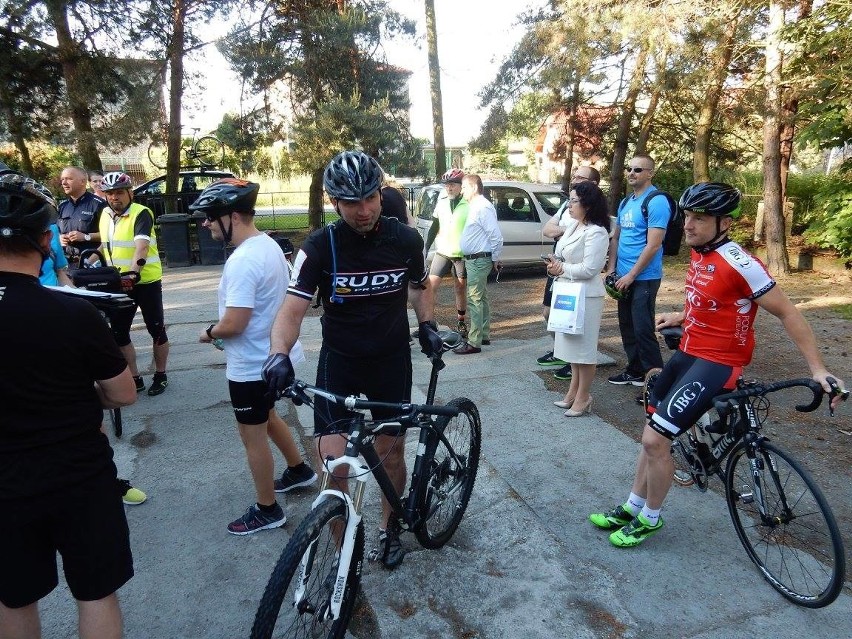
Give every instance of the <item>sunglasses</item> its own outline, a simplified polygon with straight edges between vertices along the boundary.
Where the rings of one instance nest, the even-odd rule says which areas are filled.
[[[625,169],[625,172],[629,174],[632,173],[637,173],[635,174],[641,173],[644,171],[649,170],[649,169],[641,167],[629,167]]]

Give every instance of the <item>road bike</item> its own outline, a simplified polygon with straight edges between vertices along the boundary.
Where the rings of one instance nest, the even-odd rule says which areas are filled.
[[[293,534],[275,566],[258,608],[250,636],[254,639],[268,639],[273,636],[291,638],[312,637],[343,638],[353,612],[360,581],[364,549],[364,526],[362,520],[362,503],[367,480],[372,473],[394,511],[388,526],[413,533],[424,548],[438,549],[450,540],[462,520],[475,482],[481,446],[481,426],[478,408],[468,398],[456,398],[443,405],[434,405],[438,373],[444,366],[441,354],[463,343],[459,335],[450,331],[441,333],[443,344],[442,353],[433,357],[426,404],[374,402],[336,395],[297,380],[284,394],[313,408],[313,396],[319,396],[353,411],[383,409],[398,413],[397,417],[381,420],[367,419],[363,413],[354,413],[343,424],[349,439],[342,457],[326,459],[319,496],[313,501],[312,509]],[[411,428],[420,429],[417,451],[406,499],[397,493],[373,444],[377,434],[403,436]],[[330,479],[334,469],[347,464],[356,483],[352,496],[338,489],[330,488]]]
[[[694,425],[673,441],[671,450],[675,463],[674,482],[682,486],[693,486],[706,493],[710,476],[717,476],[722,482],[729,513],[738,537],[749,557],[772,587],[791,602],[804,607],[819,608],[831,604],[841,592],[845,577],[845,552],[840,532],[830,507],[818,486],[799,462],[761,433],[761,427],[768,414],[770,393],[799,386],[812,391],[811,401],[794,406],[798,412],[815,411],[825,396],[847,398],[850,393],[835,386],[828,394],[815,380],[806,378],[767,383],[747,381],[740,377],[736,390],[716,396],[713,401],[716,419],[708,411]],[[676,349],[682,331],[677,328],[661,330],[670,348]],[[653,373],[646,381],[645,403],[655,380]]]
[[[210,170],[224,165],[225,150],[224,145],[219,139],[212,135],[205,135],[197,138],[199,128],[192,128],[192,138],[188,141],[183,140],[181,146],[182,153],[185,157],[187,164],[181,163],[181,169],[191,169]],[[148,158],[152,165],[161,170],[165,170],[167,162],[167,151],[164,145],[157,142],[150,142],[148,149]]]

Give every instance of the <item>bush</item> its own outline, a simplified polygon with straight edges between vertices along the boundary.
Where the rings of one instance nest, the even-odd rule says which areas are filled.
[[[826,185],[816,193],[813,199],[813,207],[807,216],[808,228],[804,236],[822,248],[834,248],[844,258],[852,258],[852,183],[843,177],[839,176],[826,180]]]

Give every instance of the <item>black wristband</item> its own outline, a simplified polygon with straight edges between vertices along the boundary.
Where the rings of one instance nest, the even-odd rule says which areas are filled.
[[[211,340],[216,339],[213,335],[212,332],[213,327],[214,329],[215,324],[216,323],[212,324],[206,329],[206,333],[207,335]]]

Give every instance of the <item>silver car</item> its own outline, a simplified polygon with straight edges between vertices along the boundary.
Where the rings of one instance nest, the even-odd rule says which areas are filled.
[[[484,194],[494,205],[497,213],[498,223],[504,239],[504,246],[500,261],[505,265],[521,265],[541,263],[540,254],[551,252],[553,240],[542,236],[542,227],[560,207],[568,197],[558,186],[514,181],[483,181]],[[442,184],[434,184],[422,188],[416,203],[416,227],[425,240],[432,223],[433,214],[438,198],[444,191]],[[434,243],[427,257],[430,262],[434,254]]]

